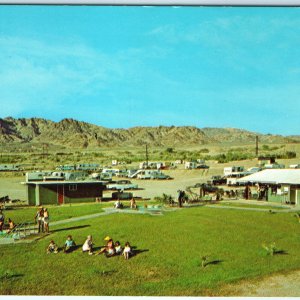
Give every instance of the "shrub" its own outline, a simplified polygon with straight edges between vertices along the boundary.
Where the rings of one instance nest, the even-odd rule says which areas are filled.
[[[154,200],[164,204],[173,204],[174,202],[174,198],[170,195],[168,195],[164,193],[163,192],[162,196],[158,196],[154,197]]]
[[[268,245],[263,244],[262,246],[266,251],[268,256],[269,255],[273,256],[278,250],[276,247],[276,244],[273,242],[272,244]]]

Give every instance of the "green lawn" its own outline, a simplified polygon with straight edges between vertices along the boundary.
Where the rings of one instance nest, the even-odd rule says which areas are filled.
[[[94,203],[90,204],[77,204],[58,206],[43,206],[47,207],[50,215],[50,221],[55,221],[86,215],[98,213],[103,211],[102,207],[113,204],[103,203]],[[10,207],[13,209],[8,209],[3,211],[5,215],[7,221],[9,217],[16,223],[29,222],[33,222],[38,208],[36,207]]]
[[[258,208],[262,209],[277,210],[288,209],[288,207],[285,207],[273,205],[263,205],[257,204],[239,203],[225,202],[221,202],[217,204],[221,206],[223,206],[242,207],[243,208]]]
[[[179,295],[219,295],[223,284],[234,282],[243,279],[266,275],[278,271],[300,268],[300,255],[299,224],[293,214],[287,213],[270,214],[266,212],[242,211],[196,207],[169,212],[163,216],[123,214],[112,214],[89,220],[50,227],[54,231],[51,235],[30,244],[1,245],[0,294],[33,295]],[[107,234],[124,244],[127,240],[141,252],[126,262],[123,257],[88,256],[79,249],[69,254],[60,253],[47,255],[44,250],[52,238],[58,245],[62,246],[68,234],[72,234],[77,244],[81,245],[88,234],[92,234],[97,248],[103,245],[103,239]],[[267,255],[262,247],[263,243],[269,244],[274,243],[287,254]],[[209,263],[205,268],[201,268],[201,258],[207,254]],[[61,209],[72,210],[76,206],[69,208],[62,207]],[[55,218],[55,210],[51,209],[53,218]],[[4,276],[6,270],[8,275]]]

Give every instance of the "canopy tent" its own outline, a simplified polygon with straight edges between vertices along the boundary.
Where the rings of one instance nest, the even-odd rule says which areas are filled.
[[[249,182],[254,183],[277,184],[281,184],[300,185],[300,169],[266,169],[259,172],[257,172],[248,176],[243,177],[237,180],[237,182],[241,183],[245,183]]]

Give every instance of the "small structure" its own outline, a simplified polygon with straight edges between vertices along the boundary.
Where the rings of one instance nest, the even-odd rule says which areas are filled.
[[[258,184],[259,186],[263,186],[267,189],[266,198],[267,201],[274,202],[292,204],[300,206],[300,169],[265,169],[265,170],[249,175],[237,180],[237,182],[246,184],[247,183]]]
[[[28,204],[33,205],[60,204],[74,203],[87,202],[94,202],[96,198],[103,197],[103,192],[106,188],[106,184],[104,182],[96,181],[71,181],[57,180],[55,181],[35,181],[23,182],[22,184],[26,185],[27,190],[27,194]]]
[[[258,159],[258,164],[260,167],[264,167],[266,163],[267,164],[274,164],[275,162],[276,157],[274,156],[259,156]]]

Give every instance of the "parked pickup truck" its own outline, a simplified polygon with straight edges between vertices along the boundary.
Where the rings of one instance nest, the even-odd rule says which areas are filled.
[[[115,190],[125,190],[138,189],[138,185],[136,184],[131,183],[131,181],[127,180],[120,180],[118,181],[109,183],[107,186],[108,189]]]

